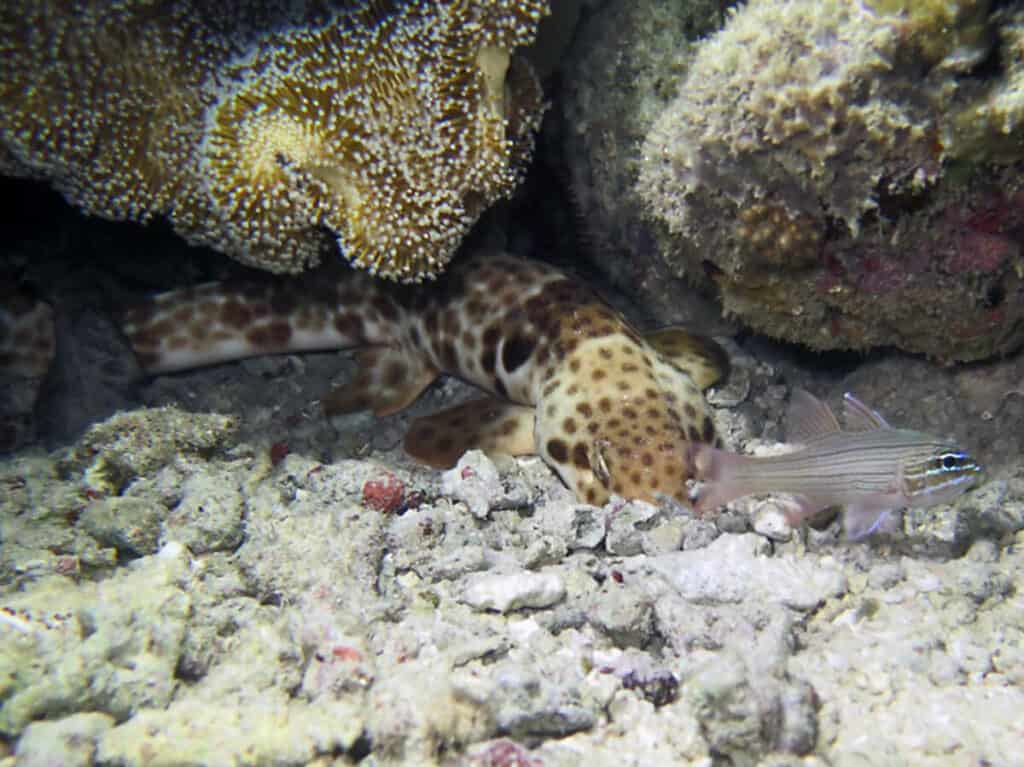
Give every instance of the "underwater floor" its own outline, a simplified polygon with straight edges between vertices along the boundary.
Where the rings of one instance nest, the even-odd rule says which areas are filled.
[[[324,420],[314,406],[325,381],[350,369],[346,354],[267,358],[154,380],[144,392],[149,408],[122,413],[92,429],[70,450],[21,452],[0,461],[0,723],[8,765],[577,765],[879,765],[1020,764],[1024,686],[1024,471],[1012,423],[1020,423],[1018,395],[996,396],[1022,368],[1021,360],[939,374],[923,362],[884,356],[839,375],[810,372],[769,347],[747,352],[732,344],[733,375],[711,398],[720,428],[732,445],[750,451],[775,442],[787,389],[798,383],[832,399],[849,388],[895,422],[955,436],[989,466],[986,482],[951,504],[897,515],[865,542],[845,542],[837,522],[791,532],[773,499],[746,499],[708,520],[640,503],[581,506],[538,458],[497,463],[473,453],[447,474],[416,466],[397,447],[409,417],[438,409],[470,392],[454,381],[431,390],[407,415]]]

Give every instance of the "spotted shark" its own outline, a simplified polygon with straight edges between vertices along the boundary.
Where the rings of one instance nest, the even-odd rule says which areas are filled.
[[[357,348],[358,375],[322,398],[327,415],[369,410],[383,417],[408,407],[439,374],[455,375],[486,391],[487,395],[413,421],[403,443],[413,458],[437,468],[451,467],[468,448],[513,455],[539,454],[584,503],[603,504],[613,495],[656,502],[667,497],[686,504],[695,443],[721,446],[702,391],[724,377],[729,358],[717,343],[675,327],[642,334],[592,289],[549,265],[504,254],[475,257],[455,267],[435,283],[400,286],[348,268],[243,284],[208,284],[158,295],[125,315],[123,327],[146,374],[162,374],[255,355],[346,348]]]

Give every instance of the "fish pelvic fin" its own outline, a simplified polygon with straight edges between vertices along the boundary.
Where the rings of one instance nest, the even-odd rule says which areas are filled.
[[[848,541],[857,541],[865,539],[876,531],[884,521],[887,516],[893,509],[889,505],[881,506],[874,504],[851,504],[846,506],[842,516],[845,536]]]
[[[332,390],[323,397],[321,402],[325,415],[331,416],[369,410],[380,416],[390,415],[410,405],[437,376],[439,372],[426,362],[423,357],[399,348],[378,347],[358,351],[356,357],[360,369],[354,379],[345,385]]]
[[[435,468],[449,468],[455,465],[460,457],[469,449],[478,449],[490,455],[527,455],[535,452],[534,435],[534,408],[488,397],[473,400],[415,420],[406,434],[403,447],[411,457]]]

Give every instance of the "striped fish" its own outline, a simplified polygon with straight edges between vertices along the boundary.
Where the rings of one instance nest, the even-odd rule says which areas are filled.
[[[745,456],[704,445],[694,446],[694,464],[701,483],[694,506],[699,513],[709,512],[736,498],[752,494],[779,492],[795,495],[795,508],[787,517],[793,527],[827,507],[844,506],[843,524],[848,538],[855,541],[874,532],[889,511],[906,507],[926,507],[951,501],[977,482],[982,468],[954,443],[915,430],[892,428],[881,415],[847,392],[844,397],[846,429],[842,429],[829,406],[800,388],[792,393],[789,409],[787,441],[804,446],[794,452],[772,457]]]

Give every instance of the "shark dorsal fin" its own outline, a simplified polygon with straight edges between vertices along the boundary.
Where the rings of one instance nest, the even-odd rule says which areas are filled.
[[[663,356],[689,375],[700,389],[704,390],[727,377],[730,365],[728,354],[718,343],[709,338],[693,334],[679,327],[668,327],[643,334],[644,340]]]
[[[866,405],[847,391],[844,395],[845,411],[845,421],[846,429],[850,431],[868,431],[892,428],[886,420],[875,410]]]
[[[787,421],[787,442],[802,444],[806,444],[822,437],[841,431],[838,421],[828,405],[803,389],[797,388],[791,392]]]

